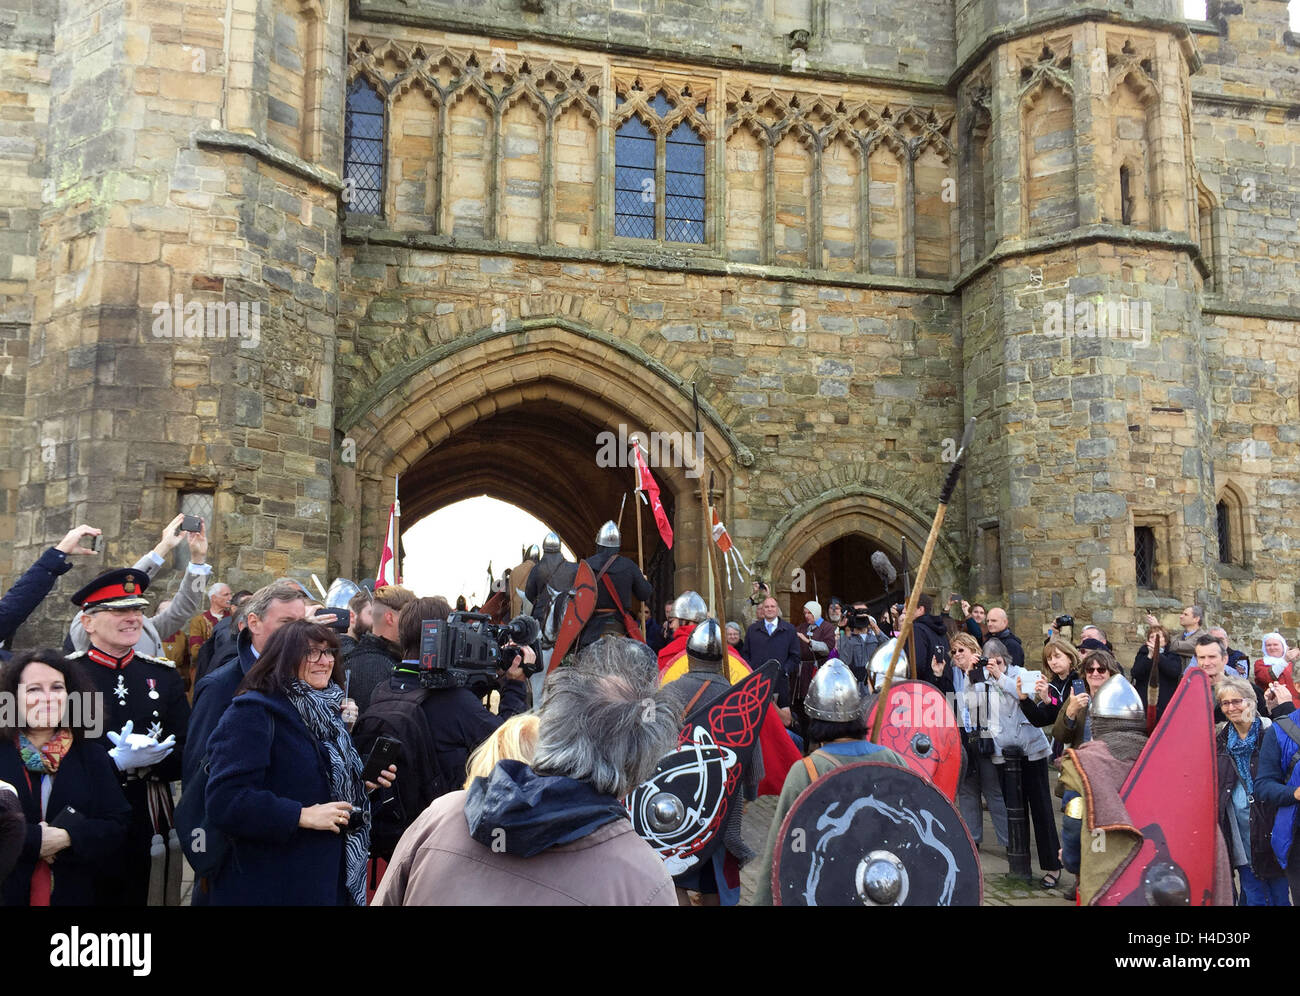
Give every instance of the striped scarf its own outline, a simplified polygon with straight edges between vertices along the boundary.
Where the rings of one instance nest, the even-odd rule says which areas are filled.
[[[369,855],[370,831],[368,826],[369,802],[362,777],[363,765],[341,716],[340,709],[344,697],[342,689],[332,682],[324,690],[317,690],[298,678],[286,690],[286,694],[307,727],[325,747],[330,767],[331,800],[349,802],[365,811],[368,825],[356,832],[344,834],[347,888],[356,906],[366,906],[366,867]]]

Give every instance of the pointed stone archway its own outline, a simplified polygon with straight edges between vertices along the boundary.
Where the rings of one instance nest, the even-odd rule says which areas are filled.
[[[818,590],[824,608],[833,594],[848,599],[872,596],[878,584],[869,562],[847,567],[842,563],[846,551],[869,558],[871,550],[880,549],[889,556],[896,569],[901,567],[900,537],[906,538],[912,572],[918,566],[932,520],[922,518],[921,503],[906,496],[888,495],[878,488],[858,483],[810,499],[788,511],[770,532],[758,555],[758,569],[770,584],[785,612],[792,612],[813,596],[813,584],[807,568],[815,562],[832,562],[832,579],[855,577],[865,579],[861,590],[845,591]],[[940,534],[924,586],[941,601],[947,591],[960,589],[959,579],[965,577],[963,559],[949,537]],[[801,586],[796,568],[804,572]],[[839,547],[838,556],[827,549]]]
[[[633,469],[596,466],[600,432],[689,433],[694,417],[689,383],[634,345],[562,315],[489,326],[432,347],[387,370],[363,391],[351,391],[355,402],[341,411],[336,427],[355,452],[355,464],[341,464],[337,472],[333,545],[335,571],[365,573],[361,553],[380,547],[395,476],[401,474],[403,519],[408,522],[466,497],[484,493],[511,502],[550,522],[580,556],[590,555],[598,524],[617,515],[622,492],[632,490]],[[703,536],[697,480],[687,466],[654,467],[675,530],[673,588],[697,586]],[[709,466],[722,476],[715,488],[728,496],[734,470],[753,458],[702,396],[703,451]],[[647,509],[643,519],[647,563],[659,540]],[[637,536],[625,511],[624,552],[635,554]]]

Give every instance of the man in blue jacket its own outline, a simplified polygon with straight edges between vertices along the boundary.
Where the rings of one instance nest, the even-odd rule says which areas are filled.
[[[95,555],[96,551],[79,545],[83,536],[102,534],[99,529],[83,524],[69,531],[57,545],[43,552],[37,560],[0,599],[0,644],[9,646],[18,628],[40,604],[52,589],[57,579],[71,569],[70,555]],[[0,650],[0,660],[9,659],[8,650]]]
[[[770,660],[780,661],[782,673],[789,679],[799,674],[801,647],[795,627],[780,617],[780,608],[776,598],[768,596],[759,606],[759,619],[748,628],[744,642],[744,656],[752,663],[757,662],[757,667]],[[790,693],[787,681],[777,682],[777,706],[782,712],[783,721],[789,726]]]
[[[1300,899],[1300,849],[1295,845],[1300,833],[1296,818],[1300,807],[1300,728],[1288,706],[1293,707],[1287,687],[1278,681],[1271,686],[1266,699],[1272,710],[1273,725],[1261,734],[1262,740],[1254,786],[1254,797],[1265,806],[1277,807],[1271,834],[1271,842],[1275,855],[1285,871],[1292,896]]]

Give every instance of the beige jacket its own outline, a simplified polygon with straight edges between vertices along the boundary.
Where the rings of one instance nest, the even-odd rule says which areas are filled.
[[[465,790],[438,797],[403,834],[374,899],[374,906],[471,905],[547,906],[557,905],[642,906],[677,906],[674,884],[658,854],[636,835],[629,820],[617,820],[572,843],[554,847],[528,859],[494,851],[471,838],[464,814]]]

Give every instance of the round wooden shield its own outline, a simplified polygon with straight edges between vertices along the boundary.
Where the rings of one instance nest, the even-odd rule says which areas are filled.
[[[932,684],[918,680],[906,680],[891,684],[889,702],[878,742],[901,755],[910,769],[932,781],[951,802],[956,801],[962,766],[962,746],[960,732],[953,710],[942,692]],[[874,728],[879,698],[868,713],[869,730]]]
[[[976,906],[982,904],[982,878],[978,852],[956,809],[929,780],[906,769],[881,762],[869,761],[840,766],[815,780],[797,799],[782,822],[772,869],[772,886],[775,905],[831,905]]]

